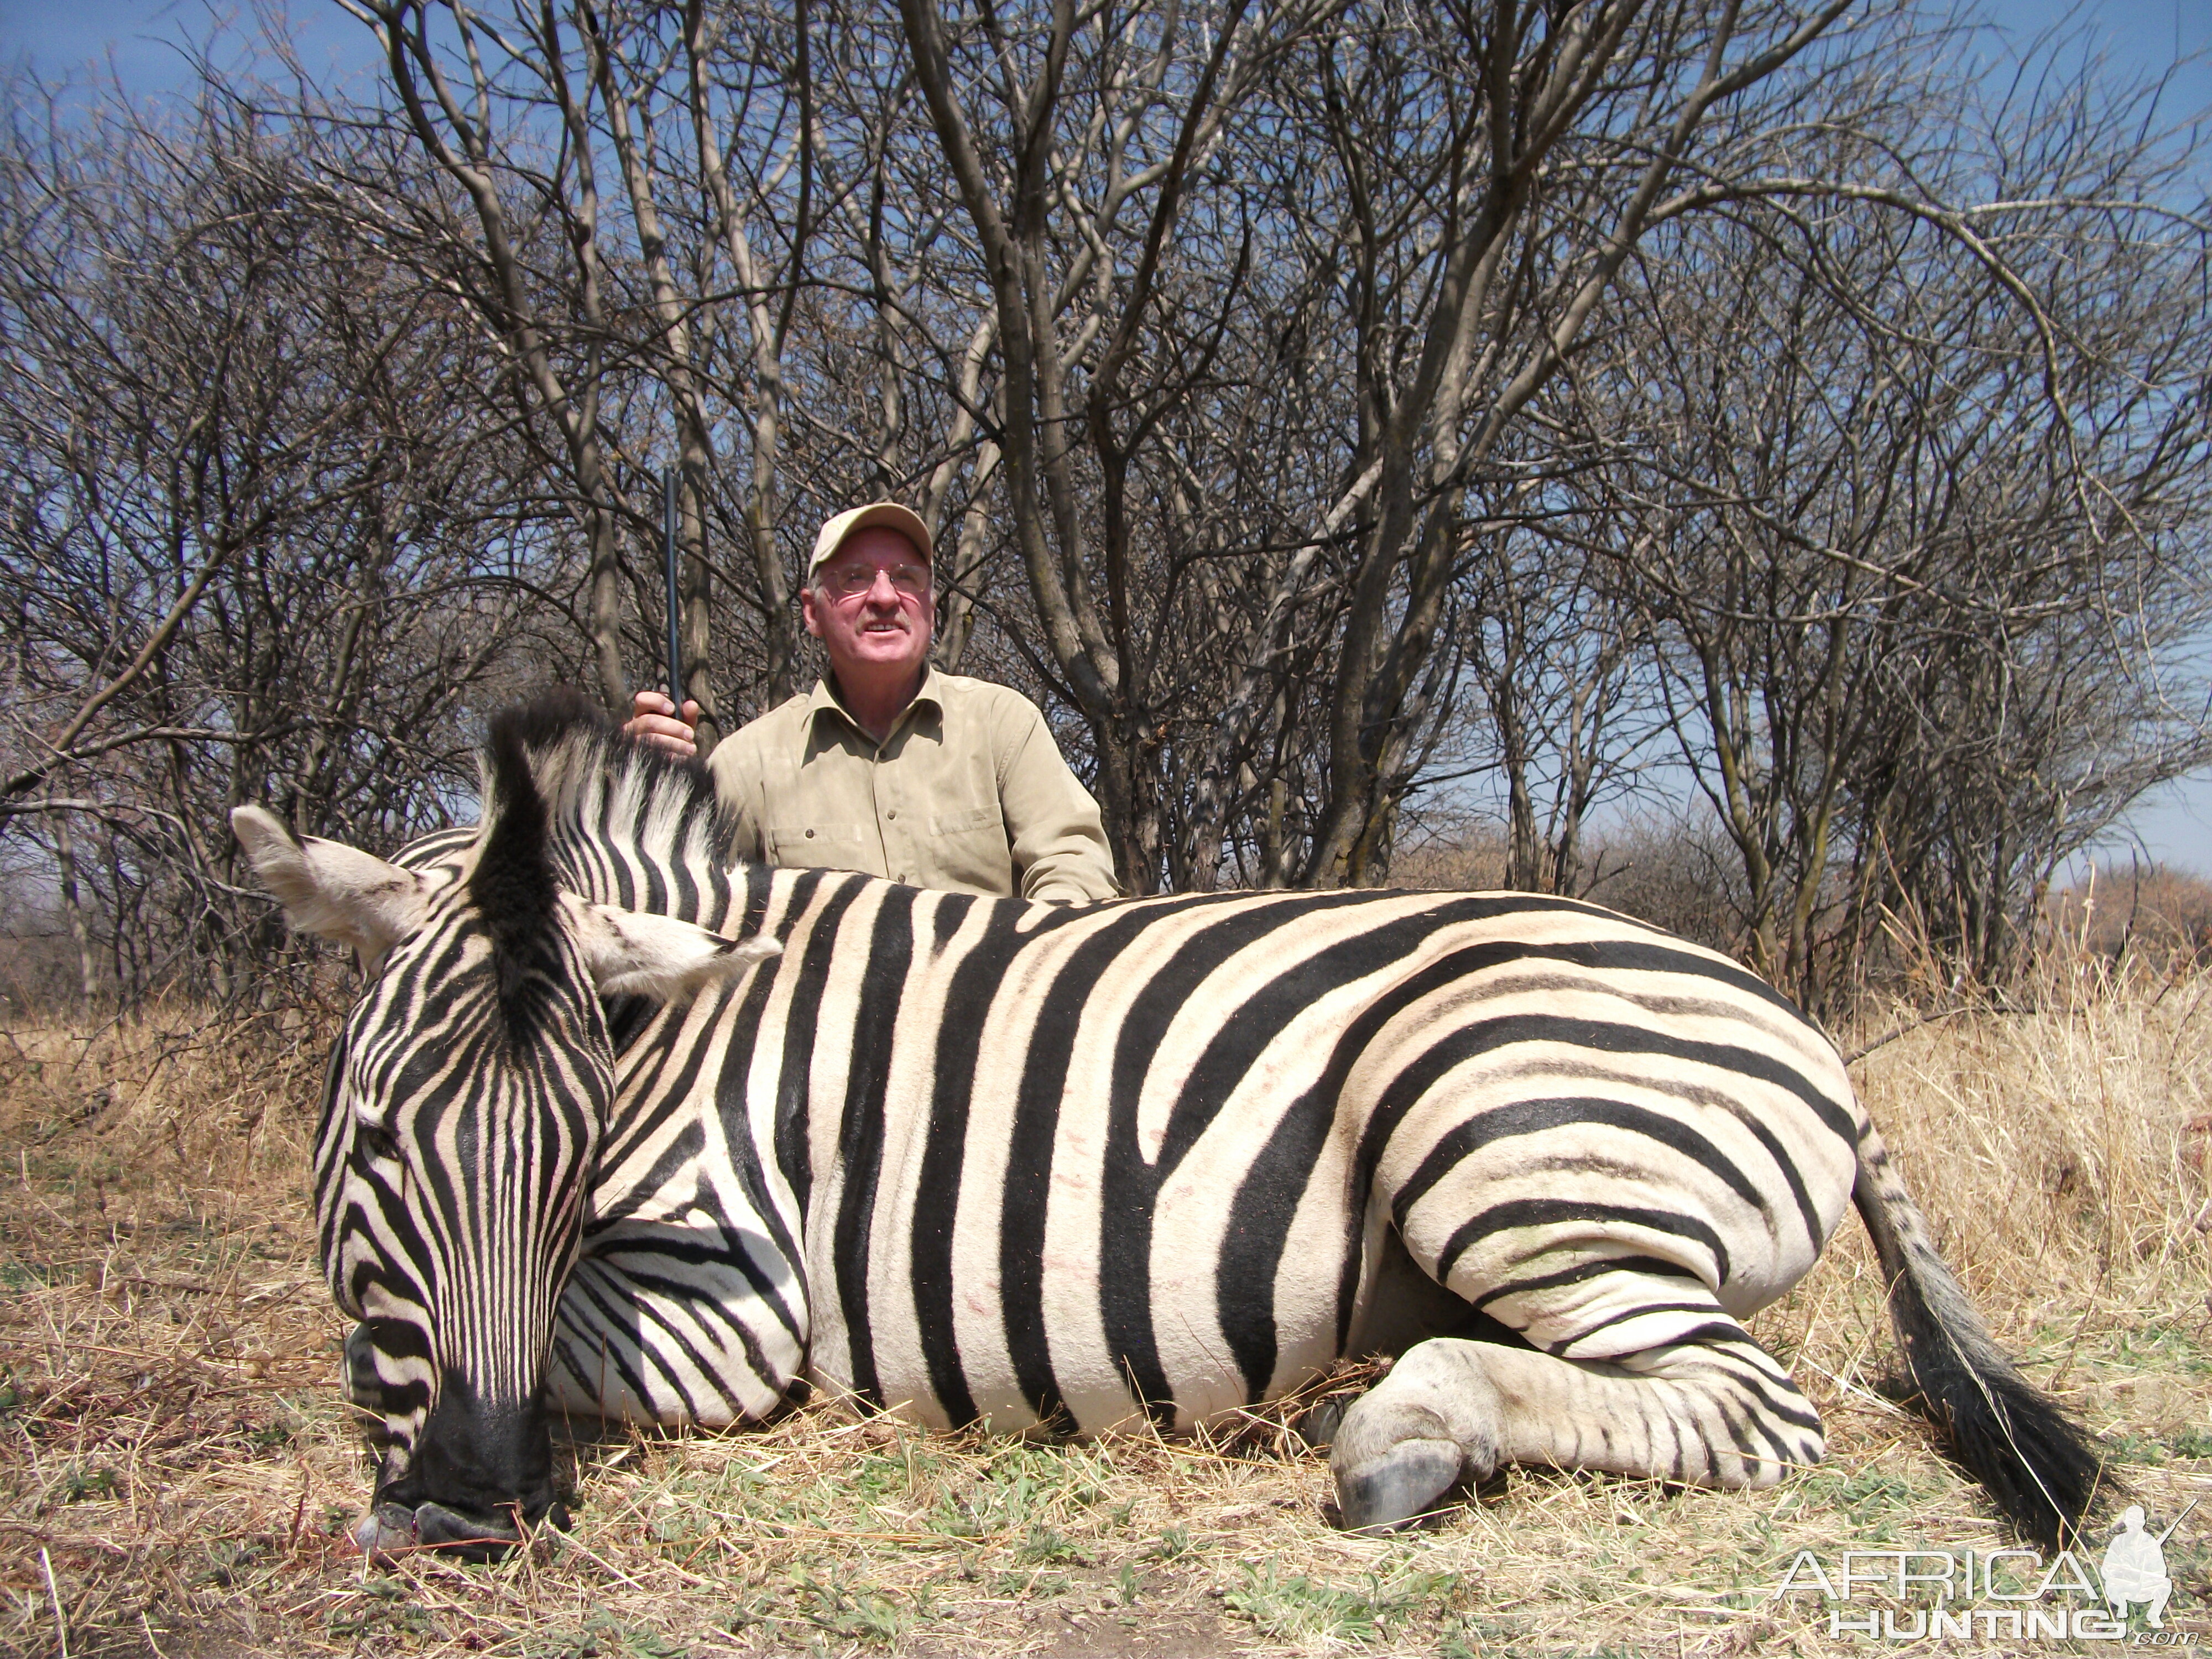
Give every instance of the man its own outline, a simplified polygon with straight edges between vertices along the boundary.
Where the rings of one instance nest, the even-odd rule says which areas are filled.
[[[772,709],[719,744],[708,763],[720,797],[739,819],[738,856],[769,865],[850,868],[918,885],[988,895],[1085,903],[1119,894],[1097,804],[1069,770],[1036,707],[1006,686],[937,672],[927,661],[934,620],[931,537],[918,514],[886,501],[840,514],[822,526],[799,597],[806,630],[822,641],[831,668],[827,681]],[[637,693],[628,732],[689,758],[698,706],[649,691]]]

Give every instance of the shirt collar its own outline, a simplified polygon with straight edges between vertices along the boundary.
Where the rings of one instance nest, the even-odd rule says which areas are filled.
[[[827,674],[817,679],[808,701],[807,717],[810,726],[824,712],[831,713],[864,737],[867,734],[839,699]],[[933,665],[926,665],[924,677],[915,696],[893,726],[891,736],[908,722],[916,709],[927,704],[942,718],[944,705],[940,676]]]

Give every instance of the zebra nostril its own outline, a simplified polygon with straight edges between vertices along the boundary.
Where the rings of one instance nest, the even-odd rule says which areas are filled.
[[[387,1566],[400,1553],[422,1549],[437,1549],[476,1560],[496,1560],[523,1538],[510,1513],[491,1517],[471,1515],[434,1502],[426,1502],[411,1510],[398,1503],[381,1502],[353,1529],[354,1542],[373,1560]],[[568,1522],[565,1508],[556,1502],[544,1517],[551,1526],[565,1529]]]
[[[509,1547],[522,1538],[510,1514],[492,1517],[472,1516],[431,1501],[418,1506],[414,1516],[416,1540],[422,1546],[450,1551],[470,1559],[496,1559],[503,1558]]]

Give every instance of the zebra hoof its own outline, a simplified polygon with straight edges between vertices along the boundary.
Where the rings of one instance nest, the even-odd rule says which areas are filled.
[[[1460,1480],[1465,1462],[1460,1448],[1451,1441],[1434,1439],[1408,1439],[1397,1442],[1382,1453],[1354,1468],[1337,1468],[1334,1473],[1342,1524],[1348,1532],[1372,1534],[1392,1531],[1433,1509],[1437,1499]]]
[[[470,1560],[495,1561],[503,1559],[512,1546],[520,1541],[520,1535],[510,1517],[487,1520],[473,1516],[434,1502],[425,1502],[416,1511],[416,1528],[421,1543]]]

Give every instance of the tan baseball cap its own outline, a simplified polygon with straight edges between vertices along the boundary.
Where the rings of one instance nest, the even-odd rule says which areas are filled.
[[[916,547],[925,562],[934,562],[932,538],[924,520],[908,507],[891,501],[881,501],[842,512],[828,520],[820,529],[807,569],[808,580],[856,532],[872,527],[884,527],[901,533]]]

